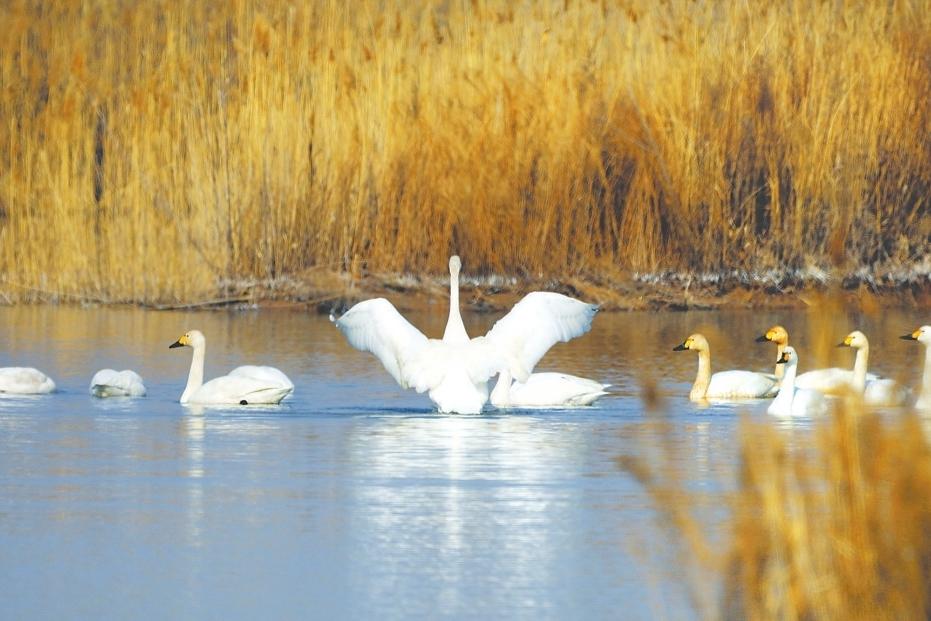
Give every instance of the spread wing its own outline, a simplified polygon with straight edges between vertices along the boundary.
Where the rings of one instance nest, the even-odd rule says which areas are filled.
[[[597,306],[580,301],[561,294],[550,292],[532,292],[519,301],[510,312],[497,322],[485,337],[499,348],[509,361],[511,373],[518,381],[526,381],[535,366],[550,348],[558,342],[564,342],[584,334],[590,329],[592,321],[597,311]]]
[[[336,327],[343,333],[349,344],[358,350],[374,354],[397,383],[404,388],[420,385],[424,382],[417,377],[419,370],[413,363],[420,355],[428,343],[427,337],[405,319],[389,301],[383,298],[377,298],[358,303],[338,319],[334,320]]]

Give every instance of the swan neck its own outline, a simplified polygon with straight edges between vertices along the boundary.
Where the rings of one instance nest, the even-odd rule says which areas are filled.
[[[858,349],[855,360],[853,372],[853,388],[858,392],[862,393],[865,389],[867,369],[868,368],[869,348],[868,344]]]
[[[454,343],[466,343],[470,340],[464,326],[459,307],[459,275],[457,269],[450,272],[450,306],[448,319],[443,338],[443,342]]]
[[[711,370],[710,351],[706,350],[699,350],[698,355],[699,360],[697,375],[690,394],[691,401],[699,401],[704,400],[710,383],[711,375]]]
[[[774,374],[777,380],[782,380],[784,376],[785,370],[785,364],[780,364],[775,364],[775,369]],[[785,343],[777,343],[777,361],[780,360],[785,349],[786,345]]]
[[[927,408],[931,408],[931,345],[925,347],[926,353],[921,387],[917,402],[920,407]]]
[[[791,413],[791,407],[795,391],[795,383],[797,368],[797,364],[783,364],[778,366],[785,367],[784,372],[779,391],[773,401],[771,410],[784,413]]]
[[[490,396],[491,404],[497,407],[506,407],[510,406],[510,389],[512,382],[512,378],[509,370],[502,370],[499,374],[498,380]]]
[[[192,362],[186,387],[180,399],[180,403],[186,403],[190,398],[203,384],[205,357],[205,345],[201,344],[193,347]]]

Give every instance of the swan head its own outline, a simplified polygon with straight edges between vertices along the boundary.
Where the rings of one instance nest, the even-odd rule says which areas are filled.
[[[756,338],[756,342],[772,342],[778,345],[788,345],[788,334],[786,329],[780,325],[775,325],[766,331],[766,333]]]
[[[845,337],[843,341],[836,346],[841,347],[851,347],[859,349],[864,347],[868,347],[868,340],[864,333],[857,331],[853,331]]]
[[[683,351],[687,350],[702,351],[709,351],[709,345],[707,339],[702,334],[696,333],[691,335],[682,343],[673,348],[673,351]]]
[[[458,276],[462,265],[460,257],[457,255],[452,255],[449,260],[449,271],[452,276]]]
[[[195,348],[201,347],[205,345],[205,336],[198,330],[190,330],[183,335],[176,341],[169,346],[169,348],[176,348],[185,346]]]
[[[788,366],[793,366],[797,365],[798,360],[798,356],[796,350],[790,346],[786,346],[783,352],[777,360],[777,364],[785,364]]]
[[[899,337],[904,340],[915,340],[931,347],[931,326],[925,325],[920,327],[911,333]]]

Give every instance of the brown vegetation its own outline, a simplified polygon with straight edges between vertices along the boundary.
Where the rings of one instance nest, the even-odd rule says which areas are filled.
[[[450,252],[462,253],[473,271],[615,282],[636,271],[790,268],[838,263],[846,270],[884,265],[910,266],[923,260],[931,235],[928,200],[931,189],[931,12],[922,0],[875,3],[579,1],[324,2],[165,2],[11,0],[0,7],[0,241],[0,295],[11,300],[72,294],[111,301],[180,301],[227,294],[235,282],[305,274],[308,268],[357,276],[365,270],[443,273]]]

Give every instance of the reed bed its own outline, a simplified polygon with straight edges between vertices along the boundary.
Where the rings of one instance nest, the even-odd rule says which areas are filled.
[[[931,107],[931,11],[926,1],[824,2],[547,1],[538,2],[361,0],[357,2],[161,2],[11,0],[0,5],[0,119],[0,293],[10,301],[46,294],[141,302],[190,300],[222,294],[240,280],[300,277],[309,270],[441,273],[450,252],[462,253],[475,272],[613,280],[631,272],[795,269],[839,259],[846,270],[923,261],[931,234]]]

